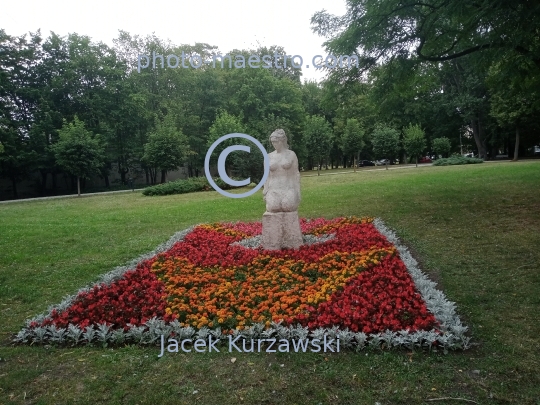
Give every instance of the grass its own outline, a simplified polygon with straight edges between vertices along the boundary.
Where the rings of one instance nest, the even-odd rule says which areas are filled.
[[[141,404],[223,404],[234,403],[257,404],[449,404],[468,403],[452,399],[428,403],[428,399],[459,398],[482,404],[540,404],[540,354],[538,318],[540,299],[540,161],[397,170],[368,171],[302,178],[301,217],[356,215],[379,216],[400,235],[421,262],[424,269],[456,305],[464,323],[470,327],[475,347],[468,351],[447,354],[405,351],[342,353],[332,355],[308,354],[235,354],[227,353],[166,355],[158,359],[158,347],[126,347],[114,349],[94,347],[69,348],[12,346],[9,338],[19,330],[26,318],[36,315],[105,272],[153,248],[176,232],[198,222],[260,220],[264,207],[260,192],[246,199],[227,199],[214,192],[148,198],[137,192],[89,197],[0,204],[0,404]]]

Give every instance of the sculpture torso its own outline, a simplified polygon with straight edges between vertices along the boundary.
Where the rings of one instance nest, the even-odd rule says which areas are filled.
[[[279,152],[275,151],[269,154],[270,162],[270,171],[268,179],[265,185],[265,195],[266,207],[268,212],[287,212],[296,211],[300,202],[300,190],[299,183],[300,177],[298,169],[298,161],[295,153],[290,150],[286,149]]]

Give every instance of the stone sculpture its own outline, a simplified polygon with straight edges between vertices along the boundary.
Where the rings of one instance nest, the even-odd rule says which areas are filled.
[[[263,192],[263,198],[266,204],[266,211],[263,215],[262,243],[263,249],[275,250],[283,248],[299,248],[303,242],[297,210],[301,199],[300,194],[300,175],[298,167],[298,160],[296,154],[288,148],[287,138],[283,129],[278,129],[270,135],[270,140],[275,150],[269,154],[269,161],[270,169],[268,178],[264,185]]]

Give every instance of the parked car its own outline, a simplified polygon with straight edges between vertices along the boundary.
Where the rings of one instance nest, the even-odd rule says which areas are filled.
[[[421,158],[420,158],[418,162],[419,163],[432,163],[432,159],[428,156],[426,156]]]
[[[376,166],[382,166],[387,164],[391,164],[391,161],[388,159],[382,159],[374,162]]]
[[[362,160],[361,162],[360,160],[359,167],[372,166],[376,166],[374,165],[376,164],[371,161],[366,160]]]

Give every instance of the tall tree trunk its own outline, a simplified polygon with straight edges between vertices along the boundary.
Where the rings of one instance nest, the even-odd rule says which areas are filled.
[[[484,126],[479,116],[478,120],[478,124],[479,136],[481,144],[481,150],[479,150],[479,157],[485,160],[487,160],[487,150],[485,142],[485,135],[484,137],[485,130]]]
[[[18,195],[17,184],[16,177],[13,173],[10,177],[11,177],[12,185],[13,195],[14,199],[18,199]]]
[[[166,172],[167,174],[166,170],[161,170],[161,180],[160,182],[161,184],[165,183],[166,179]]]
[[[121,183],[124,184],[122,185],[127,184],[126,181],[126,175],[128,171],[129,170],[122,169],[120,170],[119,170],[121,177]]]
[[[110,188],[110,184],[109,180],[108,175],[105,175],[104,178],[105,182],[105,186],[106,188]]]
[[[388,161],[386,161],[385,164],[386,170],[388,170]]]
[[[483,137],[484,133],[484,130],[479,117],[471,120],[471,125],[473,132],[473,136],[478,150],[479,158],[486,159],[486,149]]]
[[[81,195],[80,190],[80,178],[81,177],[77,176],[77,185],[78,197],[82,196]]]
[[[150,184],[150,179],[149,172],[148,168],[143,169],[145,170],[146,185],[149,186]]]
[[[356,155],[353,159],[353,165],[354,169],[353,169],[356,174]]]
[[[491,158],[493,159],[497,158],[496,157],[499,153],[499,151],[498,146],[494,145],[491,148]]]
[[[43,197],[46,193],[46,185],[47,181],[48,173],[46,170],[42,169],[40,170],[41,174],[41,194]]]
[[[519,143],[520,141],[519,128],[520,127],[516,126],[516,138],[515,143],[514,156],[513,161],[518,161]]]
[[[416,156],[416,167],[418,167],[418,156]]]

